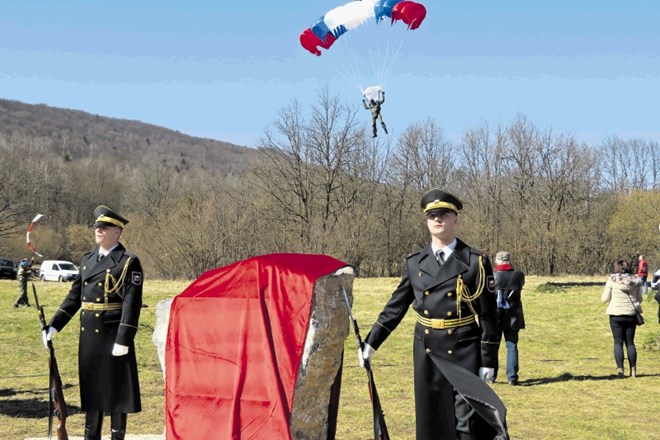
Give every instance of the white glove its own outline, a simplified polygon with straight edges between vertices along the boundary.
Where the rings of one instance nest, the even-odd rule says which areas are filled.
[[[480,377],[482,381],[491,383],[494,382],[494,376],[495,372],[494,368],[480,367],[479,372],[479,377]]]
[[[360,367],[365,368],[365,366],[370,364],[371,360],[376,350],[367,343],[363,343],[362,348],[358,348],[358,359]]]
[[[42,333],[42,341],[45,347],[48,348],[48,342],[52,340],[52,336],[53,337],[59,332],[53,327],[48,325],[47,329],[43,330]]]
[[[126,355],[129,351],[129,347],[124,345],[122,345],[115,343],[113,347],[112,354],[112,355],[117,357]]]

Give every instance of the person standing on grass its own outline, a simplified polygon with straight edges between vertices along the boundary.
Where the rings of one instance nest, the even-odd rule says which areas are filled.
[[[636,377],[636,370],[637,354],[634,341],[637,324],[636,315],[636,309],[641,310],[642,296],[638,278],[629,272],[628,262],[620,258],[613,265],[613,269],[607,280],[601,299],[608,304],[606,312],[609,317],[610,325],[614,341],[614,356],[617,368],[617,378],[624,378],[624,359],[623,346],[625,343],[630,369],[630,377]]]
[[[421,206],[431,238],[430,244],[406,258],[400,283],[371,329],[359,354],[360,365],[365,365],[404,317],[412,304],[417,321],[414,332],[414,370],[416,433],[416,440],[493,439],[494,435],[480,424],[482,420],[468,404],[454,389],[434,359],[440,359],[462,367],[468,374],[480,375],[483,380],[489,380],[493,377],[497,354],[496,309],[492,268],[488,256],[457,239],[458,214],[463,205],[457,197],[439,189],[432,189],[421,198]]]
[[[32,275],[32,266],[25,257],[20,260],[18,269],[17,276],[19,283],[19,289],[20,293],[19,296],[14,304],[14,307],[17,308],[21,306],[25,306],[30,307],[28,293],[28,281]]]
[[[641,286],[644,295],[647,295],[648,291],[648,263],[645,259],[644,255],[639,255],[639,260],[637,270],[637,275],[639,279]]]
[[[504,336],[507,354],[507,361],[506,372],[509,385],[518,385],[519,359],[518,350],[519,330],[524,329],[525,324],[521,298],[522,289],[525,283],[525,276],[521,271],[515,270],[511,264],[511,257],[509,252],[501,251],[496,254],[494,271],[495,283],[495,289],[497,298],[498,350],[502,336]],[[498,366],[496,366],[493,380],[497,379]]]
[[[44,344],[65,327],[81,307],[79,345],[79,376],[82,410],[86,412],[84,434],[84,440],[100,440],[104,413],[111,414],[111,440],[124,440],[128,413],[141,412],[141,404],[137,365],[134,343],[142,304],[143,274],[139,258],[127,251],[119,241],[127,220],[105,206],[98,206],[94,212],[96,220],[94,224],[95,237],[98,248],[84,255],[80,265],[80,274],[74,281],[70,291],[44,331]]]

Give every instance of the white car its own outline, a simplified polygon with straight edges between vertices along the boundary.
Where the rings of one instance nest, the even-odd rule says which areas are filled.
[[[79,274],[79,269],[71,262],[63,260],[44,260],[40,267],[39,276],[42,281],[57,281],[61,282],[74,280]]]

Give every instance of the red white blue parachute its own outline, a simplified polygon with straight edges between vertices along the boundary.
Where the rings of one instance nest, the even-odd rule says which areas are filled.
[[[379,23],[387,18],[391,19],[392,24],[399,20],[407,24],[409,29],[413,30],[418,28],[426,16],[426,9],[422,4],[411,1],[403,0],[357,0],[331,10],[314,23],[311,27],[304,30],[300,36],[301,45],[311,53],[320,56],[321,52],[319,48],[329,49],[336,40],[347,31],[356,28],[372,19]]]

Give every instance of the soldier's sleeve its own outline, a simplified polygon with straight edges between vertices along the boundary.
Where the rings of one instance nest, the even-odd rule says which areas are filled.
[[[121,345],[130,346],[132,343],[137,332],[140,313],[142,305],[143,274],[140,262],[138,258],[134,256],[129,261],[125,279],[122,288],[123,293],[122,314],[117,335],[115,342]]]
[[[483,292],[479,297],[479,319],[482,333],[481,342],[481,351],[482,367],[493,368],[497,365],[498,348],[497,339],[499,336],[497,330],[497,302],[495,292],[495,282],[492,267],[489,258],[485,255],[481,256],[484,269],[484,275],[486,278]]]
[[[414,301],[414,293],[409,275],[407,260],[403,272],[402,277],[398,286],[395,290],[364,341],[377,350],[380,346],[394,330],[405,316],[411,303]]]
[[[49,325],[55,328],[59,332],[64,328],[81,307],[82,295],[82,284],[81,277],[79,274],[74,280],[70,289],[69,292],[60,306],[51,319]]]

